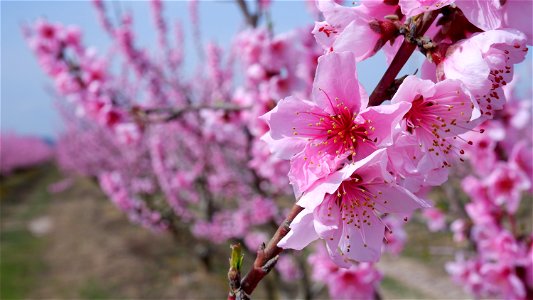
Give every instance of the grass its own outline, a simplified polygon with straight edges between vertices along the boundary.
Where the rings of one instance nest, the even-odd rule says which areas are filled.
[[[424,299],[426,296],[417,291],[403,285],[394,278],[388,276],[384,276],[381,283],[380,289],[383,290],[389,294],[393,295],[397,299]]]
[[[19,299],[26,298],[30,290],[28,288],[36,283],[45,266],[41,259],[40,254],[43,247],[43,241],[33,236],[29,231],[17,229],[4,232],[2,232],[0,240],[1,244],[0,248],[2,257],[0,264],[0,289],[1,293],[0,297],[3,299]]]
[[[1,218],[0,239],[0,299],[18,299],[27,298],[33,286],[38,283],[45,269],[45,265],[42,256],[45,245],[45,240],[34,236],[27,228],[28,221],[44,213],[50,200],[50,196],[47,191],[47,186],[57,178],[57,172],[51,172],[45,167],[15,174],[7,178],[2,178],[1,189],[1,207],[0,214]]]
[[[79,294],[80,298],[89,300],[96,299],[111,299],[116,297],[112,297],[110,291],[106,288],[104,286],[100,281],[93,279],[91,279],[86,282],[86,284],[80,289]]]

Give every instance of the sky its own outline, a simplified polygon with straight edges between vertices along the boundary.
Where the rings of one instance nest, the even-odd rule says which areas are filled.
[[[39,18],[44,18],[49,21],[62,23],[66,25],[75,24],[84,31],[84,44],[95,47],[101,53],[105,53],[112,42],[98,24],[96,12],[93,8],[91,1],[24,1],[2,0],[0,4],[1,23],[0,66],[0,131],[13,131],[23,134],[32,134],[54,138],[62,128],[60,119],[54,108],[54,99],[51,93],[52,83],[39,67],[35,58],[27,46],[21,34],[21,25],[30,23]],[[215,41],[219,44],[228,46],[236,33],[243,28],[243,19],[235,1],[200,1],[199,6],[200,28],[204,42]],[[273,1],[271,14],[275,33],[281,33],[297,27],[310,26],[314,24],[314,17],[307,11],[305,1]],[[136,44],[146,47],[157,43],[149,5],[146,1],[116,1],[106,2],[109,9],[118,8],[123,11],[133,12],[137,40]],[[191,38],[191,29],[187,1],[164,2],[164,14],[170,26],[177,18],[185,25],[186,67],[192,70],[198,61]],[[381,53],[374,57],[358,64],[359,79],[365,88],[371,92],[386,68],[385,61]],[[414,56],[401,73],[414,72],[424,57]]]
[[[62,128],[60,119],[54,108],[51,91],[52,83],[42,71],[21,35],[21,24],[28,24],[41,17],[53,22],[78,25],[84,31],[84,44],[93,46],[103,52],[109,48],[111,41],[98,24],[95,11],[90,1],[0,1],[1,21],[1,89],[0,123],[2,131],[13,131],[23,134],[34,134],[53,138]],[[243,26],[243,20],[237,5],[232,1],[199,1],[200,28],[204,42],[215,41],[222,45],[229,45],[232,38]],[[311,26],[315,23],[312,15],[306,10],[304,1],[280,1],[273,4],[271,13],[275,32],[281,33],[297,27]],[[119,7],[123,11],[127,10],[133,12],[138,45],[155,45],[156,38],[150,10],[149,3],[141,1],[115,1],[115,4],[107,2],[108,8]],[[185,25],[187,62],[192,66],[197,61],[191,39],[191,28],[188,13],[188,2],[184,1],[165,2],[164,16],[170,24],[178,18]],[[368,62],[362,70],[366,75],[363,84],[368,85],[375,84],[379,78],[374,64],[379,64],[382,70],[385,66],[382,56],[381,59]]]

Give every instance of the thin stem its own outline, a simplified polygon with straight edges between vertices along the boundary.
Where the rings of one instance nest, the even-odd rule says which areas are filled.
[[[390,98],[390,93],[389,89],[394,82],[396,77],[415,50],[417,48],[416,39],[424,34],[429,28],[438,15],[440,10],[436,10],[434,11],[428,12],[421,16],[414,17],[414,22],[420,24],[415,24],[416,28],[414,34],[407,34],[403,42],[390,65],[372,93],[369,100],[369,106],[375,106],[379,105],[388,98]]]
[[[238,5],[245,18],[246,22],[249,26],[254,28],[257,27],[258,20],[258,16],[257,14],[253,14],[251,13],[245,0],[235,0]]]
[[[290,230],[290,224],[294,219],[303,209],[303,208],[295,204],[290,212],[266,246],[262,247],[257,251],[257,255],[252,268],[244,277],[241,282],[241,288],[245,295],[249,295],[253,292],[257,285],[269,272],[274,266],[278,256],[283,250],[283,249],[277,246],[279,242]]]
[[[295,204],[284,221],[278,228],[276,232],[267,245],[263,244],[261,248],[257,251],[257,255],[251,270],[244,277],[241,282],[236,299],[249,299],[249,295],[254,291],[258,284],[270,271],[274,266],[279,256],[283,249],[277,246],[280,240],[290,232],[290,224],[303,208]],[[413,18],[414,22],[413,32],[407,34],[404,41],[391,64],[371,95],[369,105],[378,105],[386,99],[388,89],[394,82],[397,75],[417,47],[417,43],[416,39],[424,34],[439,14],[439,10],[435,10]],[[244,0],[236,0],[244,15],[249,25],[254,25],[257,20],[250,19],[251,15]],[[375,294],[376,298],[379,299],[381,295]]]
[[[398,51],[391,64],[385,73],[372,93],[369,99],[369,106],[377,106],[379,105],[390,96],[389,88],[393,83],[396,77],[416,48],[416,45],[405,40],[404,40]]]
[[[226,104],[224,105],[193,105],[185,107],[177,108],[173,107],[157,108],[140,109],[138,108],[132,110],[132,114],[141,117],[146,117],[150,115],[164,115],[159,118],[155,118],[156,122],[164,122],[173,120],[178,118],[185,113],[197,111],[205,109],[210,110],[220,110],[228,112],[236,112],[246,110],[250,108],[245,106],[231,105]],[[153,121],[155,119],[147,118],[148,122]]]

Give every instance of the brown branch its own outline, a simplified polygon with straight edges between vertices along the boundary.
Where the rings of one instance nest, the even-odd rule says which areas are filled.
[[[276,232],[267,245],[263,244],[257,252],[257,255],[251,270],[244,277],[241,281],[238,289],[230,292],[230,299],[250,299],[250,295],[254,290],[258,284],[271,270],[275,265],[279,256],[283,249],[277,246],[280,240],[290,232],[290,224],[303,208],[295,204],[284,221],[278,228]],[[405,34],[406,36],[404,41],[391,64],[373,92],[370,98],[370,105],[378,105],[386,99],[385,97],[389,88],[395,81],[396,76],[420,43],[419,39],[428,29],[439,14],[439,9],[413,18],[410,32]],[[250,14],[244,0],[236,0],[244,14],[250,25]],[[381,295],[375,294],[376,298],[379,299]]]
[[[238,5],[245,18],[247,24],[253,28],[257,27],[258,19],[259,19],[257,14],[253,14],[251,13],[245,0],[235,0]]]
[[[142,120],[146,122],[165,122],[173,120],[181,117],[184,113],[191,112],[199,111],[204,109],[211,110],[221,110],[227,112],[237,112],[249,109],[251,107],[226,104],[220,105],[193,105],[185,107],[178,108],[174,107],[154,108],[143,109],[138,107],[133,108],[131,112],[135,117],[138,117]],[[152,118],[151,115],[155,115],[160,116],[156,118]]]
[[[290,224],[294,219],[303,209],[303,208],[297,205],[294,205],[290,212],[283,222],[278,228],[274,235],[267,245],[263,244],[257,252],[256,258],[250,271],[243,277],[237,290],[232,290],[232,294],[235,295],[235,299],[249,299],[249,295],[254,291],[258,284],[272,269],[275,265],[283,249],[277,246],[279,242],[290,230]]]
[[[390,99],[390,91],[389,89],[394,82],[398,74],[413,53],[419,43],[418,39],[426,32],[439,14],[439,10],[434,10],[415,17],[412,20],[412,28],[409,32],[405,33],[405,38],[403,42],[390,65],[372,93],[369,100],[369,106],[376,106],[380,104],[385,100]]]

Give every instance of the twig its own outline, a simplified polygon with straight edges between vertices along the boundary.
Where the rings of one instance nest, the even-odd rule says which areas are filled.
[[[385,100],[390,97],[389,89],[394,82],[396,77],[417,47],[419,43],[417,39],[425,33],[439,14],[439,10],[435,10],[422,14],[424,15],[414,17],[412,21],[413,28],[412,32],[408,32],[403,42],[390,65],[372,93],[369,100],[369,106],[376,106],[380,104]]]
[[[242,249],[239,243],[231,246],[231,251],[232,249],[231,256],[229,261],[230,263],[230,267],[228,273],[228,278],[230,286],[230,291],[228,296],[228,300],[234,300],[238,298],[242,298],[240,294],[241,269],[243,258]]]
[[[257,14],[253,14],[251,13],[245,0],[235,0],[238,5],[245,18],[247,24],[253,28],[257,27],[258,20],[258,16]]]
[[[287,235],[290,230],[290,224],[303,208],[295,204],[284,221],[278,228],[276,232],[267,245],[263,244],[257,252],[257,255],[251,270],[244,277],[240,283],[240,287],[236,290],[231,290],[229,299],[250,299],[249,295],[253,292],[257,285],[270,271],[274,266],[279,256],[283,249],[276,246],[282,238]],[[425,33],[439,14],[439,9],[414,17],[411,32],[406,34],[406,37],[391,65],[387,70],[375,89],[370,98],[370,105],[378,105],[385,100],[386,92],[394,82],[397,75],[416,48],[418,43],[417,39]],[[243,0],[236,0],[249,24],[253,24],[257,21],[252,20],[245,1]],[[380,294],[375,294],[376,298],[380,298]]]
[[[205,109],[210,110],[221,110],[227,112],[236,112],[246,110],[251,107],[225,104],[220,105],[193,105],[185,107],[178,108],[174,107],[154,108],[143,109],[139,107],[132,109],[132,114],[139,117],[143,120],[150,122],[156,121],[157,122],[164,122],[173,120],[181,117],[184,113],[198,111]],[[151,115],[163,115],[163,116],[154,120],[149,117]]]
[[[297,205],[294,205],[290,212],[283,222],[278,228],[274,235],[267,245],[263,244],[257,252],[257,255],[251,270],[246,274],[242,280],[241,280],[236,299],[239,299],[239,295],[244,299],[248,299],[250,294],[253,292],[257,285],[271,270],[275,265],[279,256],[283,249],[277,246],[279,242],[290,230],[290,224],[294,219],[303,209],[303,208]]]

